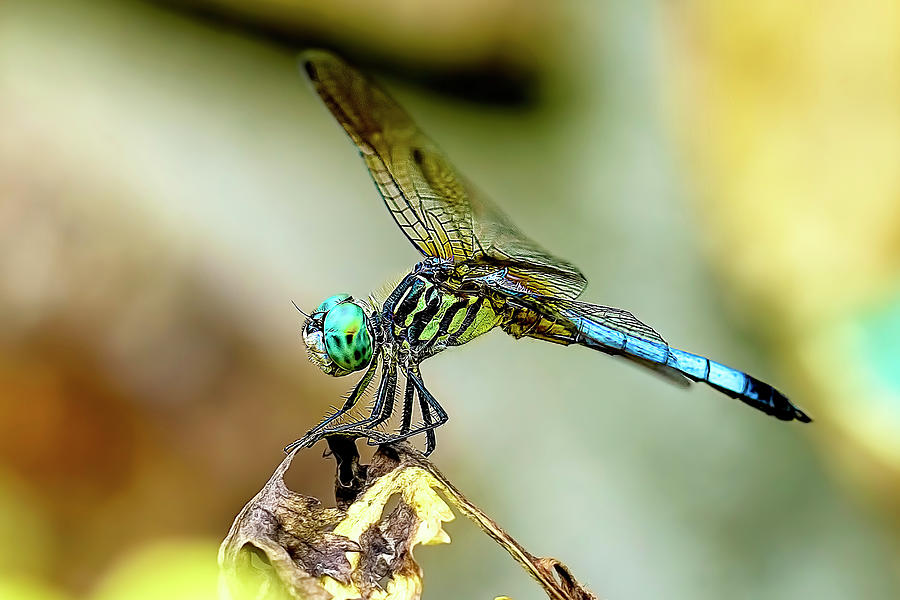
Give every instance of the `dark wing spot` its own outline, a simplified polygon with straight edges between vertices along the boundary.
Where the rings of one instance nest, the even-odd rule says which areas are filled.
[[[347,344],[351,344],[353,339],[353,335],[352,333],[348,333],[347,335],[346,333],[346,342]]]
[[[361,359],[362,354],[360,350],[356,350],[355,352],[354,350],[354,357],[357,361]]]
[[[308,60],[303,62],[303,68],[309,78],[313,81],[318,81],[318,75],[315,67],[311,61]]]
[[[421,167],[424,161],[424,155],[423,151],[419,148],[413,148],[412,153],[412,157],[415,163]]]

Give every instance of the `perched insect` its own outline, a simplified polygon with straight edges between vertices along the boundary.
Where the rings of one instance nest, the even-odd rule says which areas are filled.
[[[447,348],[463,344],[497,327],[517,338],[530,337],[565,345],[577,344],[641,364],[683,384],[697,380],[781,420],[809,422],[810,418],[776,389],[744,373],[711,360],[670,347],[658,333],[625,310],[577,301],[587,281],[575,266],[550,254],[518,230],[507,217],[460,176],[434,143],[383,90],[335,56],[323,51],[309,51],[301,57],[301,66],[325,104],[356,145],[390,213],[409,240],[425,257],[384,299],[357,299],[345,294],[330,297],[309,314],[302,330],[311,360],[329,375],[342,376],[365,369],[365,373],[339,409],[285,449],[309,446],[328,435],[366,436],[373,445],[426,433],[426,454],[435,448],[434,429],[447,422],[447,414],[422,381],[419,363]],[[350,419],[352,410],[368,390],[380,367],[380,375],[369,415]],[[398,424],[389,427],[397,400],[403,408]],[[412,422],[416,404],[422,421]]]

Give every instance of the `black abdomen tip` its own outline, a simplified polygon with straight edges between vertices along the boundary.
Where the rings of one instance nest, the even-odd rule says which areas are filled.
[[[803,411],[791,403],[786,396],[773,387],[751,376],[747,376],[747,382],[744,392],[736,396],[747,404],[781,420],[786,421],[796,420],[803,423],[808,423],[813,420]]]
[[[800,422],[805,423],[809,423],[813,420],[803,411],[795,406],[794,407],[794,418]]]
[[[806,413],[790,402],[790,400],[775,388],[756,379],[752,379],[763,398],[766,394],[766,387],[769,391],[768,394],[770,398],[769,406],[771,410],[770,414],[782,420],[788,421],[795,420],[804,423],[808,423],[812,420]]]

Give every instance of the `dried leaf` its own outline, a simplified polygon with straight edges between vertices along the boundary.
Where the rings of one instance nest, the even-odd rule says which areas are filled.
[[[422,592],[422,571],[412,555],[416,546],[451,542],[442,525],[455,517],[445,498],[501,545],[542,585],[551,600],[596,600],[595,596],[576,581],[564,564],[552,558],[538,558],[529,553],[492,520],[468,501],[428,460],[405,442],[380,446],[371,465],[359,465],[356,444],[351,438],[333,437],[327,439],[337,463],[336,496],[340,509],[323,508],[319,501],[288,490],[282,480],[293,455],[286,457],[261,492],[242,509],[221,547],[219,557],[221,572],[220,585],[225,599],[296,598],[319,600],[418,600]],[[392,498],[398,499],[395,507],[387,513],[386,509]]]
[[[361,553],[349,557],[353,570],[352,584],[348,584],[331,579],[324,579],[324,587],[338,600],[361,597],[367,599],[414,600],[422,594],[422,571],[412,557],[412,549],[418,544],[449,543],[449,537],[442,528],[442,522],[453,520],[454,514],[433,488],[440,485],[427,471],[417,467],[395,468],[378,477],[384,456],[376,455],[376,460],[368,472],[377,476],[368,482],[362,495],[348,508],[346,518],[335,527],[334,533],[360,543]],[[388,516],[383,517],[384,508],[393,496],[401,497],[397,506]],[[384,589],[378,582],[386,578]]]
[[[328,531],[344,517],[343,510],[323,508],[319,500],[293,492],[284,485],[283,476],[293,459],[291,455],[285,458],[262,489],[240,512],[219,550],[220,594],[225,598],[296,598],[329,600],[330,596],[317,577],[326,575],[339,581],[350,582],[351,566],[346,553],[360,550],[358,544]]]

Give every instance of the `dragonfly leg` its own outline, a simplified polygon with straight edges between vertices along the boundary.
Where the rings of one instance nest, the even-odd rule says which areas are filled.
[[[413,407],[414,403],[414,395],[416,390],[415,385],[411,378],[407,375],[406,385],[404,395],[403,413],[399,434],[404,435],[410,431]]]
[[[369,421],[366,426],[368,428],[374,428],[380,425],[389,419],[393,413],[395,399],[397,386],[397,373],[394,369],[389,376],[393,378],[392,382],[389,385],[389,390],[386,394],[381,406],[377,411],[377,417],[375,407],[369,417],[363,421]]]
[[[409,437],[416,389],[415,385],[411,378],[407,376],[403,402],[403,413],[401,423],[396,435],[375,438],[369,437],[368,445],[377,445],[401,440]],[[385,419],[391,415],[382,415]],[[379,424],[382,421],[376,421],[375,425]]]
[[[436,447],[436,439],[434,429],[431,425],[432,425],[431,413],[429,409],[428,403],[423,395],[419,392],[419,403],[421,412],[423,416],[423,421],[424,427],[429,427],[425,431],[426,435],[425,456],[430,455]]]
[[[434,430],[449,420],[446,412],[433,395],[426,389],[416,366],[412,366],[407,374],[408,380],[412,381],[418,394],[420,406],[423,416],[423,424],[413,429],[401,430],[398,434],[378,441],[379,444],[389,443],[405,439],[422,433],[426,433],[426,442],[425,455],[429,454],[434,450],[436,443]],[[412,395],[407,388],[406,398],[410,403],[409,410],[411,414]],[[436,421],[432,420],[432,409],[437,417]]]
[[[377,350],[372,359],[369,367],[364,375],[359,381],[348,396],[343,406],[332,414],[326,417],[317,425],[310,430],[301,438],[293,442],[284,448],[284,453],[289,453],[299,446],[310,447],[323,437],[322,433],[329,425],[352,409],[360,399],[370,383],[376,371],[381,351]]]
[[[392,410],[397,387],[397,370],[395,364],[385,359],[384,364],[385,372],[380,383],[376,396],[375,402],[369,416],[361,420],[326,428],[320,432],[319,438],[332,434],[348,432],[355,433],[371,429],[374,425],[388,419]]]

